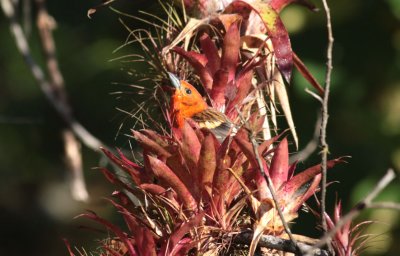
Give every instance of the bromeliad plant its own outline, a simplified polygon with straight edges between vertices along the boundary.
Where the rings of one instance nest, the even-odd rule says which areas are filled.
[[[128,230],[127,232],[92,213],[82,215],[104,224],[115,235],[113,239],[119,243],[119,248],[124,248],[123,253],[116,251],[108,244],[104,244],[104,249],[112,255],[186,255],[190,253],[197,255],[226,255],[236,249],[232,244],[232,238],[241,232],[254,229],[254,239],[250,249],[252,255],[258,239],[263,234],[271,234],[279,237],[285,233],[280,219],[276,212],[277,204],[272,200],[265,176],[269,176],[275,186],[279,206],[283,212],[287,222],[292,221],[297,217],[297,213],[304,202],[316,192],[320,178],[320,166],[317,165],[295,174],[295,164],[289,165],[289,156],[287,138],[282,139],[271,151],[269,147],[280,138],[275,137],[258,145],[258,157],[252,150],[247,131],[243,127],[232,139],[228,137],[221,145],[213,134],[204,128],[200,130],[186,123],[182,132],[182,139],[178,140],[172,137],[166,137],[149,130],[133,131],[133,135],[143,149],[143,164],[139,165],[128,160],[121,152],[116,156],[103,148],[106,155],[122,170],[130,176],[132,184],[121,181],[116,175],[106,169],[101,169],[110,182],[118,186],[120,190],[114,193],[115,199],[109,200],[123,216]],[[262,118],[255,118],[249,123],[256,131],[260,129]],[[261,173],[256,158],[260,158],[266,173]],[[336,159],[329,162],[330,167],[343,160]]]
[[[129,32],[125,47],[137,42],[143,49],[143,56],[134,54],[123,57],[125,62],[138,62],[148,66],[147,72],[137,72],[136,75],[143,81],[150,81],[154,88],[150,89],[143,86],[140,93],[144,93],[146,100],[140,104],[139,109],[144,109],[148,112],[154,112],[154,104],[161,105],[161,112],[168,107],[164,105],[163,95],[161,88],[166,71],[178,74],[180,78],[192,81],[199,81],[204,88],[205,96],[211,98],[210,104],[224,113],[236,94],[245,98],[250,95],[257,104],[258,112],[262,115],[268,115],[263,124],[263,139],[269,139],[280,126],[277,119],[278,113],[283,113],[286,119],[296,145],[298,140],[287,94],[285,84],[290,82],[292,67],[295,66],[299,71],[319,93],[323,94],[323,89],[292,50],[289,36],[279,16],[279,12],[290,3],[299,3],[313,10],[316,8],[304,0],[280,0],[262,1],[256,0],[242,1],[238,0],[216,1],[212,0],[196,1],[176,1],[176,6],[183,10],[183,14],[178,12],[176,7],[160,2],[161,7],[167,12],[167,19],[155,17],[160,23],[154,24],[154,14],[147,14],[149,21],[144,22],[153,26],[157,32],[153,34],[143,29],[131,29],[122,21]],[[242,78],[250,80],[242,87],[236,82]],[[235,104],[240,108],[244,102],[232,102],[231,107]],[[142,21],[146,19],[138,16],[138,20]],[[246,77],[244,71],[251,71]],[[239,69],[246,67],[249,63],[247,70]],[[185,58],[187,62],[183,61],[181,57]],[[93,8],[89,14],[93,14]],[[135,73],[134,69],[129,73]],[[112,2],[108,0],[105,4]],[[186,64],[190,63],[191,67]]]
[[[140,36],[131,31],[135,41],[140,43],[150,60],[153,71],[166,76],[166,71],[177,73],[181,77],[200,81],[209,106],[223,112],[235,125],[236,131],[222,141],[217,140],[214,134],[206,128],[201,128],[190,119],[186,120],[178,136],[173,132],[160,133],[150,129],[131,131],[142,150],[139,162],[130,161],[120,150],[117,155],[103,148],[104,153],[130,178],[124,179],[105,168],[100,168],[106,178],[118,188],[110,201],[125,220],[126,228],[119,227],[91,212],[83,215],[102,224],[113,233],[112,238],[102,243],[102,255],[226,255],[241,251],[254,255],[260,237],[265,234],[286,237],[283,222],[276,210],[281,210],[285,223],[294,222],[302,205],[317,191],[321,175],[320,164],[299,172],[295,171],[296,163],[289,164],[288,139],[283,134],[271,135],[270,121],[277,127],[276,120],[266,117],[275,115],[274,91],[276,92],[289,122],[289,127],[297,142],[283,80],[290,81],[293,56],[288,35],[278,15],[279,11],[291,1],[219,1],[227,4],[220,7],[221,12],[212,11],[214,1],[183,1],[185,10],[201,19],[192,19],[173,40],[171,34],[175,30],[169,22],[165,22],[157,42],[150,37],[150,47],[144,43]],[[234,237],[248,230],[253,230],[253,238],[245,245],[234,243]],[[172,128],[171,114],[168,110],[168,100],[156,99],[161,103],[168,130]],[[317,89],[321,90],[298,58],[294,57],[295,64]],[[165,88],[167,82],[158,76],[155,83],[162,84],[153,95],[159,95],[160,88]],[[328,167],[332,167],[343,160],[339,158],[328,162]],[[276,196],[276,200],[272,199],[271,186]]]
[[[348,221],[339,229],[333,237],[332,246],[334,248],[336,255],[341,256],[354,256],[361,255],[364,250],[373,237],[372,235],[368,234],[363,234],[363,228],[374,222],[368,221],[361,222],[353,226],[351,221]],[[329,230],[334,229],[335,227],[342,217],[342,205],[340,200],[335,206],[334,210],[333,217],[332,217],[325,213],[325,219]]]

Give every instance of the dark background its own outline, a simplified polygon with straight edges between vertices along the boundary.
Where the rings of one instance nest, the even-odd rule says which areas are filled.
[[[64,124],[39,89],[17,51],[6,20],[2,14],[0,18],[0,225],[0,255],[67,255],[62,238],[67,238],[74,246],[90,249],[97,248],[93,241],[108,236],[77,228],[87,221],[72,218],[89,208],[112,220],[119,221],[112,209],[103,198],[109,196],[112,190],[101,174],[92,168],[103,164],[100,155],[83,146],[83,152],[85,175],[91,199],[90,203],[79,203],[72,200],[66,180],[67,171],[63,161],[63,146],[60,134]],[[328,135],[331,156],[352,155],[350,162],[329,172],[329,179],[339,181],[329,186],[330,209],[337,196],[342,200],[346,211],[368,192],[389,167],[400,170],[400,2],[395,0],[377,1],[369,0],[337,1],[331,3],[333,26],[335,40],[333,77],[330,100]],[[119,15],[106,8],[102,9],[89,20],[86,15],[87,9],[99,3],[94,1],[60,1],[48,1],[49,13],[56,19],[58,26],[54,34],[57,46],[57,55],[65,80],[70,102],[79,121],[91,132],[109,145],[128,148],[127,140],[123,133],[128,133],[130,119],[121,134],[117,134],[118,127],[126,116],[118,111],[116,107],[130,110],[132,102],[119,100],[112,92],[128,89],[112,83],[131,83],[135,80],[128,76],[118,61],[108,61],[119,56],[137,51],[133,45],[113,54],[113,51],[123,43],[128,33],[118,21]],[[327,42],[324,12],[312,13],[298,6],[292,6],[283,12],[282,17],[291,35],[293,48],[320,81],[324,81]],[[400,214],[394,211],[376,210],[365,212],[362,217],[377,221],[368,226],[366,232],[373,235],[365,255],[397,255],[400,250]],[[305,145],[312,136],[319,106],[318,102],[305,92],[303,88],[310,87],[297,72],[289,89],[290,98],[301,146]],[[120,1],[115,6],[127,13],[136,14],[139,9],[154,13],[162,13],[155,1]],[[398,178],[380,195],[379,200],[400,201],[400,187]],[[29,40],[34,56],[43,64],[34,20]],[[314,229],[310,229],[310,217],[301,215],[303,225],[294,226],[296,231],[316,236]],[[299,166],[299,170],[319,161],[316,155]],[[142,23],[131,21],[135,27],[147,27]]]

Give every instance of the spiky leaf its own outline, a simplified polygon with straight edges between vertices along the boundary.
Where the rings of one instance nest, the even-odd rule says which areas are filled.
[[[238,0],[233,2],[225,8],[225,12],[228,13],[236,12],[243,13],[248,13],[252,11],[256,12],[262,20],[267,30],[267,34],[271,39],[277,61],[277,64],[279,69],[285,78],[288,83],[291,79],[291,75],[293,63],[292,49],[289,36],[284,25],[279,16],[278,12],[273,8],[269,2],[256,1],[252,2],[247,2]]]
[[[167,184],[173,189],[175,190],[177,194],[180,199],[184,204],[187,209],[194,211],[197,209],[197,204],[195,200],[191,194],[188,189],[169,167],[163,162],[156,158],[151,156],[147,156],[150,167],[155,176]]]

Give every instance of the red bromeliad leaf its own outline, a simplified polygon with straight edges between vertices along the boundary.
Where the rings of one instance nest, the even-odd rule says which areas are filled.
[[[254,174],[254,178],[257,188],[258,197],[260,201],[267,198],[271,198],[271,194],[266,180],[265,178],[258,169],[253,169]]]
[[[351,221],[349,221],[345,223],[340,230],[336,235],[338,241],[340,241],[340,242],[344,248],[348,248],[350,235],[351,235],[350,226],[351,228]],[[341,201],[339,201],[334,210],[334,215],[335,223],[338,223],[340,220],[342,216],[341,211]]]
[[[322,165],[318,164],[303,171],[296,175],[292,178],[286,182],[282,184],[282,185],[277,191],[277,197],[283,199],[287,202],[295,202],[298,204],[292,206],[292,209],[297,209],[304,201],[308,199],[303,197],[308,191],[310,187],[309,186],[311,179],[312,179],[321,172],[321,166]],[[346,162],[342,158],[338,158],[333,160],[328,161],[327,166],[328,168],[332,168],[334,166],[338,163]],[[312,193],[308,194],[311,196]]]
[[[327,224],[328,228],[331,229],[335,227],[335,224],[327,213],[325,211],[324,215],[325,213],[325,217]]]
[[[155,176],[167,184],[173,189],[174,189],[181,201],[184,203],[185,207],[191,211],[197,211],[197,204],[195,200],[191,194],[188,189],[169,167],[163,162],[151,156],[147,156],[148,161],[150,168],[153,172]]]
[[[192,239],[189,240],[185,239],[187,241],[183,241],[184,237],[184,236],[188,234],[190,230],[196,227],[199,227],[205,215],[205,213],[201,212],[203,213],[199,213],[193,217],[188,221],[184,223],[176,230],[171,235],[167,244],[166,242],[163,247],[161,249],[161,255],[185,255],[182,253],[183,254],[178,254],[183,245],[187,245],[188,243],[192,242]]]
[[[289,163],[289,158],[288,143],[287,138],[284,138],[278,145],[275,149],[270,168],[269,172],[274,188],[279,188],[283,183],[287,181],[288,177]]]
[[[206,135],[201,148],[197,171],[199,172],[200,179],[194,181],[201,183],[202,192],[207,191],[211,195],[211,188],[216,167],[216,152],[213,135],[210,133]]]
[[[240,35],[238,25],[238,23],[233,23],[229,28],[225,35],[223,42],[222,53],[221,64],[221,68],[228,72],[228,82],[233,81],[235,77],[235,73],[239,58],[240,42]]]
[[[184,120],[190,125],[198,139],[199,143],[200,142],[204,140],[204,135],[199,126],[197,122],[192,119],[189,118],[189,119]]]
[[[188,188],[192,194],[195,198],[199,199],[201,195],[200,196],[201,186],[199,180],[200,180],[199,176],[200,174],[197,168],[200,155],[201,145],[197,135],[203,137],[203,135],[197,128],[198,134],[195,131],[188,122],[185,122],[182,132],[182,141],[181,148],[182,154],[186,168],[188,176],[182,176],[186,179],[181,179]]]
[[[100,168],[100,170],[101,170],[103,174],[110,183],[115,184],[119,184],[117,183],[121,182],[114,174],[107,169],[105,168]]]
[[[298,70],[303,76],[318,92],[321,96],[324,94],[324,90],[317,80],[316,79],[311,73],[305,65],[298,56],[294,53],[293,54],[294,62],[295,66]]]
[[[241,189],[241,185],[238,181],[238,177],[241,177],[246,170],[247,172],[247,168],[249,165],[247,159],[245,155],[239,152],[235,152],[235,150],[231,149],[228,154],[230,157],[231,161],[228,172],[230,174],[226,176],[226,180],[224,181],[225,185],[224,197],[227,205],[229,205],[236,196],[240,193]],[[245,167],[246,169],[243,168]]]
[[[67,248],[68,252],[70,255],[71,256],[75,256],[75,255],[72,251],[71,246],[69,242],[66,238],[63,238],[64,243]]]
[[[216,108],[225,112],[225,98],[229,98],[227,99],[231,101],[236,93],[237,89],[234,84],[236,74],[236,70],[239,59],[240,45],[240,35],[239,31],[238,22],[234,22],[229,28],[226,32],[224,38],[222,47],[221,68],[216,74],[216,78],[213,79],[219,79],[218,83],[214,83],[211,95],[211,99],[212,98],[216,104]]]
[[[160,195],[166,192],[166,188],[163,187],[159,185],[155,184],[144,183],[139,185],[139,187],[145,191],[153,195]]]
[[[297,161],[294,162],[294,163],[290,165],[288,173],[288,179],[291,179],[293,176],[295,170],[297,166]]]
[[[231,174],[227,169],[230,168],[231,164],[231,159],[229,155],[225,155],[221,157],[217,157],[217,167],[213,178],[212,193],[213,198],[214,202],[219,208],[219,213],[223,215],[225,213],[221,212],[224,208],[220,208],[224,206],[224,201],[223,197],[226,191],[227,184],[227,180],[230,178]]]
[[[264,121],[266,117],[265,115],[259,116],[259,113],[256,112],[252,114],[247,122],[248,128],[252,133],[256,134],[260,132],[262,128]]]
[[[258,168],[258,164],[252,145],[249,141],[247,132],[244,127],[239,130],[234,138],[234,140],[250,162],[253,168]]]
[[[192,241],[194,240],[188,237],[185,237],[181,239],[169,255],[174,256],[187,256],[189,251],[193,248],[196,247],[196,241]]]
[[[236,85],[237,89],[236,94],[233,100],[229,102],[226,112],[227,116],[233,119],[234,115],[237,115],[237,110],[236,112],[235,106],[240,106],[243,100],[248,96],[249,92],[252,87],[251,81],[253,76],[253,74],[252,70],[247,71],[249,72],[241,72],[236,80]]]
[[[343,235],[340,231],[339,229],[338,232],[335,234],[333,243],[331,244],[333,245],[335,249],[336,255],[344,256],[345,255],[344,251],[346,248],[345,244],[342,243],[341,238]],[[330,230],[334,228],[335,226],[335,224],[327,213],[325,211],[324,216],[325,214],[325,220],[327,224],[328,230]],[[349,236],[351,234],[347,233],[349,234],[345,234],[345,236]]]
[[[116,175],[105,168],[99,168],[110,183],[117,185],[127,190],[133,194],[137,195],[137,191],[136,191],[129,185],[121,181]]]
[[[252,144],[248,140],[247,136],[247,132],[242,128],[235,137],[235,141],[239,146],[241,150],[251,164],[253,168],[247,170],[247,175],[245,172],[245,179],[247,183],[253,180],[256,184],[257,189],[260,200],[271,197],[265,178],[263,174],[261,174],[260,168],[254,152]],[[269,175],[269,169],[263,157],[260,156],[261,162],[266,175]],[[254,127],[258,127],[257,122],[255,122]],[[259,150],[260,155],[262,151]]]
[[[288,33],[285,28],[283,23],[280,18],[278,12],[273,8],[269,2],[263,2],[259,1],[249,2],[239,0],[231,3],[225,10],[226,13],[239,12],[243,13],[247,13],[251,10],[258,14],[262,20],[267,30],[267,34],[271,39],[277,61],[277,65],[280,71],[287,82],[290,82],[293,63],[293,54],[291,46],[290,39]]]
[[[119,199],[119,203],[120,201],[125,207],[129,207],[131,208],[135,207],[134,203],[132,202],[131,198],[128,197],[124,192],[120,191],[114,191],[112,194],[112,196]],[[140,201],[140,198],[139,199]]]
[[[139,255],[148,256],[155,256],[157,255],[156,250],[157,246],[154,240],[154,238],[150,230],[144,227],[140,226],[139,226],[138,230],[135,231],[135,240],[137,244]]]
[[[213,103],[213,107],[219,110],[223,110],[223,109],[225,105],[225,91],[227,86],[228,80],[228,71],[224,69],[219,69],[216,73],[214,77],[211,94],[210,95],[211,98]]]
[[[199,158],[201,146],[201,144],[194,130],[189,124],[188,122],[185,122],[182,131],[182,145],[181,147],[183,156],[190,171],[192,172],[196,171],[197,163]]]
[[[121,157],[121,159],[117,157],[105,148],[101,148],[101,149],[109,159],[113,162],[119,167],[130,175],[133,181],[137,184],[139,184],[147,180],[148,182],[149,178],[148,176],[145,172],[144,174],[143,168],[135,164],[128,160],[124,157]]]
[[[135,249],[138,251],[138,255],[152,256],[156,256],[156,244],[153,236],[151,231],[147,228],[143,226],[138,223],[136,217],[124,207],[122,205],[118,204],[112,200],[109,200],[118,210],[122,215],[131,233],[135,239]]]
[[[136,220],[136,217],[131,214],[125,207],[117,203],[113,200],[109,199],[106,199],[112,204],[113,204],[116,209],[121,213],[130,232],[135,232],[138,227],[138,224]]]
[[[135,249],[134,249],[132,241],[131,241],[126,233],[122,231],[119,227],[100,217],[93,212],[89,212],[89,213],[79,215],[75,218],[82,217],[83,217],[91,219],[103,225],[108,229],[112,231],[116,236],[118,236],[128,249],[130,255],[139,255]]]
[[[298,212],[298,211],[304,202],[308,200],[316,191],[320,183],[321,179],[321,174],[317,174],[311,181],[307,183],[302,187],[305,191],[303,195],[300,194],[302,193],[296,193],[300,196],[293,198],[293,199],[289,204],[290,206],[288,207],[292,213]]]
[[[178,148],[175,148],[176,152],[172,157],[168,158],[166,163],[167,165],[179,178],[189,189],[190,190],[191,189],[192,179],[190,171],[187,164],[184,159],[181,152],[180,153],[181,149],[177,147]]]
[[[277,141],[285,132],[284,130],[282,133],[276,136],[271,138],[271,139],[266,140],[261,143],[258,148],[260,154],[264,156],[268,153],[268,149],[269,150],[271,145]]]
[[[217,17],[217,18],[221,24],[222,24],[225,29],[225,31],[227,31],[231,25],[235,23],[240,22],[244,19],[243,18],[240,14],[219,14]]]
[[[348,221],[338,230],[333,238],[332,244],[335,250],[336,254],[341,256],[356,255],[360,255],[359,251],[365,244],[368,239],[360,242],[362,236],[360,230],[358,233],[357,231],[361,226],[371,222],[362,222],[351,228],[352,222]],[[329,230],[334,229],[337,223],[342,220],[341,207],[341,200],[335,206],[334,210],[333,219],[326,213],[324,213],[326,222]],[[354,248],[356,242],[358,248]]]
[[[340,221],[341,215],[341,202],[340,200],[336,206],[335,205],[334,214],[334,220],[336,223]]]
[[[210,92],[212,87],[213,79],[209,71],[201,61],[197,58],[198,54],[189,54],[192,52],[188,52],[183,49],[179,47],[175,47],[171,50],[177,53],[186,59],[191,65],[199,76],[203,86],[207,91],[208,92]]]
[[[112,256],[123,256],[123,254],[120,254],[122,253],[116,251],[112,248],[107,243],[103,242],[103,244],[102,248],[107,251],[108,254]],[[132,256],[139,256],[139,254],[135,254]]]
[[[306,0],[271,0],[270,3],[271,6],[278,12],[280,12],[283,8],[292,3],[297,3],[306,7],[313,11],[314,11],[318,10],[315,5],[310,2]]]
[[[152,130],[146,129],[144,129],[140,131],[143,134],[161,146],[161,147],[166,148],[169,146],[169,141],[171,140],[169,137],[165,136],[163,136],[159,134]]]
[[[207,57],[203,54],[199,53],[195,51],[186,51],[186,54],[188,58],[195,60],[198,62],[199,62],[200,65],[205,67],[207,65],[208,61]]]
[[[221,59],[219,55],[218,50],[215,44],[210,38],[207,34],[203,34],[200,38],[200,42],[201,48],[208,61],[207,62],[206,66],[211,74],[211,76],[215,76],[214,75],[219,69],[221,65]]]
[[[137,131],[132,130],[132,132],[135,138],[143,149],[151,152],[164,159],[170,157],[171,155],[171,153],[170,153],[156,142],[143,134]]]
[[[137,164],[131,161],[127,158],[125,156],[120,149],[117,148],[117,149],[119,156],[124,164],[125,164],[133,168],[138,170],[142,168]]]

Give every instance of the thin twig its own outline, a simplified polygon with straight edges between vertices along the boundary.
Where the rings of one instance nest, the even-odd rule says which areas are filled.
[[[74,133],[82,142],[86,146],[94,151],[98,151],[100,147],[105,145],[100,140],[95,137],[80,124],[71,113],[69,107],[64,102],[59,100],[59,98],[54,92],[50,83],[46,78],[43,71],[32,56],[26,37],[22,29],[21,25],[17,20],[13,4],[10,0],[1,0],[1,6],[5,15],[8,19],[10,24],[10,29],[15,39],[17,48],[23,57],[25,62],[30,69],[35,79],[39,83],[40,88],[59,114],[71,128]]]
[[[329,151],[329,147],[326,140],[326,135],[328,119],[329,118],[328,111],[328,103],[330,88],[331,81],[332,63],[332,57],[333,43],[334,41],[332,29],[331,22],[330,10],[326,0],[322,0],[324,8],[326,15],[327,22],[326,23],[328,35],[327,60],[327,66],[325,84],[325,89],[323,99],[321,113],[322,111],[322,118],[320,138],[320,143],[322,150],[322,158],[321,162],[322,170],[321,193],[321,219],[323,230],[327,233],[327,224],[325,220],[326,198],[327,176],[327,160]]]
[[[250,135],[250,139],[252,144],[256,159],[260,169],[261,174],[264,176],[267,182],[267,185],[271,193],[272,198],[276,206],[279,215],[285,230],[288,235],[290,239],[295,245],[297,248],[297,244],[296,241],[292,235],[291,231],[285,219],[281,208],[278,201],[273,184],[269,176],[270,175],[266,175],[262,162],[259,155],[258,148],[258,144],[255,138],[256,137],[252,132]]]
[[[298,252],[295,244],[291,240],[280,238],[276,236],[270,235],[262,235],[260,239],[258,244],[260,247],[264,247],[273,249],[285,252],[289,252],[294,253]],[[306,251],[310,250],[312,256],[328,256],[332,255],[327,251],[322,249],[317,248],[313,248],[313,246],[302,242],[298,242],[297,245],[301,250]],[[249,231],[247,232],[243,232],[239,234],[234,238],[234,242],[244,244],[250,244],[253,236],[253,232]]]
[[[44,53],[50,82],[50,86],[52,86],[52,89],[56,91],[56,94],[60,101],[64,101],[65,106],[69,108],[71,107],[68,103],[63,76],[59,68],[58,62],[56,56],[56,47],[52,33],[52,32],[56,27],[56,21],[52,18],[47,11],[45,4],[45,0],[36,0],[37,12],[37,25],[42,45],[42,48]]]
[[[323,104],[323,100],[321,96],[307,88],[306,87],[305,92],[309,94],[317,100],[322,104]]]
[[[249,133],[249,136],[258,165],[262,176],[266,178],[268,188],[269,188],[271,195],[277,210],[283,226],[287,234],[295,247],[296,248],[298,253],[300,250],[297,244],[296,240],[293,236],[288,224],[285,219],[281,208],[277,197],[275,191],[272,181],[265,171],[258,150],[258,146],[259,146],[256,140],[256,134],[249,128],[247,123],[244,119],[240,111],[236,106],[236,110],[242,122],[245,126]]]
[[[49,84],[59,101],[62,101],[67,111],[71,114],[71,108],[67,98],[63,76],[60,70],[56,56],[56,47],[52,32],[56,26],[56,22],[47,12],[45,4],[45,0],[36,0],[37,12],[37,23],[43,51],[46,62],[47,70],[51,82]],[[65,160],[69,170],[71,172],[69,184],[72,196],[75,200],[82,201],[86,201],[89,199],[89,195],[86,186],[83,173],[83,167],[80,143],[77,138],[73,133],[70,127],[69,127],[63,131],[62,135],[65,151]]]
[[[67,166],[70,172],[69,183],[71,193],[72,197],[76,200],[85,202],[89,200],[89,194],[86,185],[83,172],[83,165],[81,149],[81,144],[72,133],[71,129],[65,129],[62,134],[64,142],[65,160]]]
[[[330,230],[321,238],[319,242],[314,245],[312,249],[319,248],[329,243],[332,238],[336,233],[341,228],[347,223],[351,221],[355,218],[360,214],[362,210],[369,208],[375,208],[379,207],[391,209],[400,210],[400,204],[383,202],[381,203],[378,202],[373,204],[372,200],[395,178],[395,174],[392,168],[387,171],[387,172],[378,183],[370,193],[351,210],[347,214],[340,218],[340,220],[336,223],[335,227]],[[308,255],[312,255],[312,250],[308,250],[304,252],[306,256]]]
[[[396,210],[400,211],[400,203],[390,202],[372,202],[368,207],[368,208],[381,209],[387,209]]]
[[[308,158],[314,153],[320,143],[318,143],[320,136],[321,118],[322,117],[318,116],[315,126],[315,131],[314,129],[313,137],[302,150],[298,152],[290,157],[290,164],[297,162],[305,161]]]

